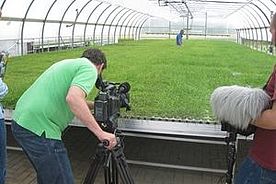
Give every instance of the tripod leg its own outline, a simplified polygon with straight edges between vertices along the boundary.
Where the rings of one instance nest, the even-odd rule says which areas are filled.
[[[104,170],[105,184],[111,184],[113,183],[111,179],[112,179],[111,176],[111,170],[110,172],[112,163],[111,157],[112,155],[110,151],[107,152],[109,152],[106,160],[105,161],[104,166]]]
[[[126,184],[134,184],[134,181],[132,177],[128,166],[123,152],[123,149],[120,145],[117,149],[112,151],[115,163],[116,163],[117,169],[119,174],[121,178],[123,183]]]
[[[236,145],[237,147],[237,133],[234,132],[230,132],[228,137],[227,138],[226,143],[227,141],[227,165],[228,169],[226,175],[226,184],[232,184],[233,180],[234,172],[234,168],[236,160],[237,155],[236,154],[237,150]]]
[[[119,184],[118,175],[118,170],[116,164],[116,162],[113,156],[112,161],[112,171],[111,169],[112,173],[112,180],[114,184]]]
[[[84,180],[83,184],[89,184],[94,183],[99,170],[101,166],[103,166],[104,163],[107,157],[106,152],[106,151],[101,143],[100,143],[97,148],[96,153],[93,158],[90,166]]]

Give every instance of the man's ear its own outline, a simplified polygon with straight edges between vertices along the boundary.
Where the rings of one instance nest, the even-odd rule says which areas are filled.
[[[101,73],[104,67],[104,63],[97,65],[96,66],[96,67],[98,71],[98,73]]]
[[[104,68],[104,63],[102,63],[101,66],[101,70],[105,69]]]

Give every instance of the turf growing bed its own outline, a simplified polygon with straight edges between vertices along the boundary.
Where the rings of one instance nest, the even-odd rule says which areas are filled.
[[[183,47],[176,47],[174,40],[144,40],[140,41],[123,41],[118,44],[100,47],[106,54],[108,61],[108,68],[104,73],[104,79],[112,81],[121,82],[128,81],[131,85],[131,100],[132,110],[126,114],[133,116],[152,116],[212,120],[213,118],[209,101],[210,95],[216,87],[226,85],[238,85],[256,87],[262,87],[266,81],[273,67],[276,58],[267,54],[255,51],[245,47],[229,41],[207,40],[191,40],[185,41]],[[14,108],[16,102],[20,96],[45,69],[55,62],[68,58],[75,58],[80,56],[84,48],[57,52],[43,53],[11,58],[7,68],[5,80],[9,87],[9,93],[3,102],[6,108]],[[88,96],[90,100],[95,96],[96,90]],[[126,113],[122,109],[123,116]]]

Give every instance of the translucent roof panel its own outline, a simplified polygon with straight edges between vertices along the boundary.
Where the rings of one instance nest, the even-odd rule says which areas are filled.
[[[169,21],[179,25],[174,28],[179,31],[179,28],[193,31],[202,34],[206,34],[208,29],[210,33],[216,34],[216,29],[228,32],[242,31],[240,34],[252,39],[269,41],[271,38],[268,28],[270,24],[271,16],[276,9],[276,0],[141,0],[137,1],[125,0],[21,0],[0,0],[2,16],[0,19],[1,30],[0,35],[0,40],[11,39],[19,45],[22,53],[26,46],[26,43],[35,40],[38,47],[44,49],[42,45],[47,43],[60,47],[62,43],[67,46],[74,47],[74,42],[78,42],[79,46],[84,45],[88,42],[94,42],[100,40],[100,45],[104,42],[115,42],[120,38],[136,38],[140,33],[141,27],[145,26],[145,22],[153,17],[157,19],[166,21],[166,27]],[[197,31],[192,29],[197,27]],[[152,26],[150,23],[146,26]]]
[[[276,4],[275,0],[232,0],[234,1],[226,0],[160,0],[156,1],[148,0],[153,2],[161,7],[167,8],[178,15],[180,17],[185,17],[189,16],[191,18],[197,19],[205,22],[205,18],[208,17],[208,19],[222,19],[226,20],[230,19],[236,28],[244,26],[249,27],[260,27],[269,26],[270,17],[273,10],[274,12],[276,8]]]

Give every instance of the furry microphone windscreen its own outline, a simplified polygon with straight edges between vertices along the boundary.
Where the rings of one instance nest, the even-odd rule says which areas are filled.
[[[234,85],[232,86],[224,86],[216,88],[211,95],[211,101],[212,111],[219,121],[225,121],[232,125],[236,128],[241,129],[246,129],[250,122],[254,122],[256,118],[258,118],[264,110],[270,108],[271,104],[271,99],[267,93],[261,89],[257,88],[251,88]]]

